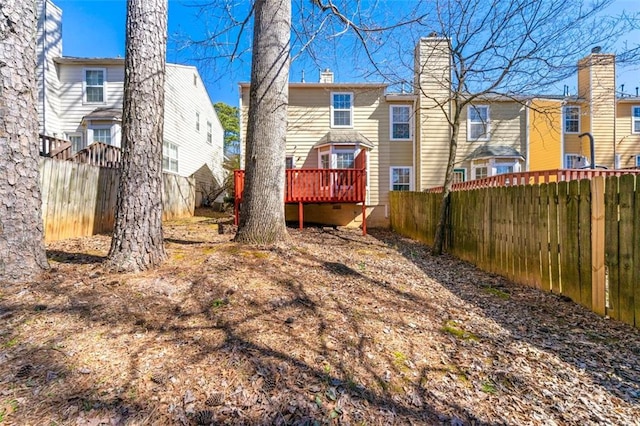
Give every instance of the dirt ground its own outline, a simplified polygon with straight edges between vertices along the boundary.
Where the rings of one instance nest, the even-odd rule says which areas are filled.
[[[152,425],[173,424],[288,425],[340,424],[349,425],[508,425],[539,425],[640,424],[640,332],[623,324],[602,318],[560,297],[510,283],[450,257],[432,257],[426,247],[386,231],[373,230],[364,238],[359,231],[316,228],[290,229],[292,244],[285,248],[269,249],[239,245],[217,232],[217,219],[209,215],[165,224],[168,262],[156,270],[135,274],[111,274],[101,266],[111,240],[106,236],[69,240],[48,245],[51,269],[40,282],[0,287],[0,425]]]

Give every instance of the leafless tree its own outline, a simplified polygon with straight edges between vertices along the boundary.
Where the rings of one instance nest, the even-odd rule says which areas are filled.
[[[167,0],[129,0],[127,6],[124,96],[123,115],[123,146],[122,165],[116,211],[115,225],[108,263],[117,270],[128,271],[144,270],[159,264],[167,257],[164,248],[162,225],[162,159],[165,65],[167,30]]]
[[[43,239],[43,226],[39,180],[38,122],[36,104],[36,3],[17,0],[3,0],[0,4],[0,282],[16,282],[32,279],[48,267]]]

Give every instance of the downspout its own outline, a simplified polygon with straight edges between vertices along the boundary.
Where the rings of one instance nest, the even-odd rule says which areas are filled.
[[[43,60],[42,69],[42,133],[47,136],[46,123],[46,99],[47,95],[46,88],[46,79],[48,66],[47,59],[46,42],[48,37],[47,34],[47,0],[43,0],[42,20],[42,24],[43,38],[41,42],[42,50],[42,62]]]
[[[527,100],[525,104],[525,162],[525,171],[530,171],[530,141],[529,132],[530,122],[529,117],[531,100]]]

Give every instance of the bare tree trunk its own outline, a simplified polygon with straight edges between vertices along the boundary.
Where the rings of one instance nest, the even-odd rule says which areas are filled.
[[[128,0],[127,12],[125,67],[122,152],[122,166],[116,210],[114,232],[108,262],[111,267],[123,271],[135,271],[147,269],[163,262],[166,257],[163,241],[162,220],[162,158],[165,68],[167,28],[167,0]]]
[[[449,147],[449,157],[446,170],[439,215],[439,220],[436,229],[432,251],[432,255],[441,255],[443,251],[446,227],[448,216],[450,200],[451,187],[453,183],[453,178],[458,142],[457,144],[460,124],[461,108],[456,103],[455,107],[454,118],[452,121],[452,132]]]
[[[38,122],[36,104],[36,14],[34,1],[12,0],[1,0],[0,5],[0,229],[0,282],[17,282],[34,279],[48,267],[45,251],[39,180]]]
[[[289,240],[285,221],[284,202],[285,170],[285,149],[287,117],[291,16],[291,7],[290,0],[257,0],[255,4],[252,68],[246,150],[246,176],[244,197],[236,241],[268,244]]]

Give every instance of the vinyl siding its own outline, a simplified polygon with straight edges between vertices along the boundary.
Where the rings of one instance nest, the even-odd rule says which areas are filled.
[[[58,80],[55,66],[53,59],[62,55],[62,11],[49,0],[38,0],[37,5],[37,64],[38,106],[39,132],[48,135],[62,137],[59,116]]]
[[[448,100],[450,96],[449,88],[451,79],[450,59],[447,40],[440,38],[430,38],[422,38],[416,47],[415,62],[415,80],[417,84],[418,97],[417,130],[416,135],[418,143],[416,149],[416,173],[418,177],[417,191],[443,184],[448,159],[450,131],[446,116],[450,111]]]
[[[526,153],[526,123],[525,106],[517,102],[497,102],[487,103],[477,102],[478,105],[485,105],[489,106],[490,129],[490,136],[488,141],[479,141],[469,140],[467,129],[468,123],[467,118],[468,108],[464,108],[462,115],[459,135],[458,140],[457,162],[460,163],[476,149],[482,145],[505,146],[512,147],[525,157]]]
[[[640,106],[640,99],[618,102],[616,114],[616,151],[620,156],[620,168],[635,167],[635,156],[640,154],[640,134],[632,134],[632,106]]]
[[[532,101],[528,110],[529,118],[529,171],[558,169],[563,167],[562,152],[562,117],[561,113],[562,103],[559,101],[554,101],[538,99]]]
[[[221,185],[223,180],[223,130],[200,76],[195,67],[172,64],[166,64],[165,94],[164,140],[178,145],[178,174],[182,176],[194,176],[196,180],[196,187],[197,205],[205,192],[210,192],[212,183],[215,186]],[[207,143],[207,121],[212,124],[212,144]],[[200,117],[200,130],[196,131],[195,122],[196,111]]]
[[[124,66],[114,65],[104,65],[94,61],[86,64],[76,64],[58,63],[59,87],[59,102],[60,130],[65,133],[80,132],[84,130],[81,125],[83,117],[89,114],[97,108],[122,108],[123,96]],[[106,70],[105,81],[105,103],[83,103],[83,92],[84,70],[88,68],[101,68]]]

